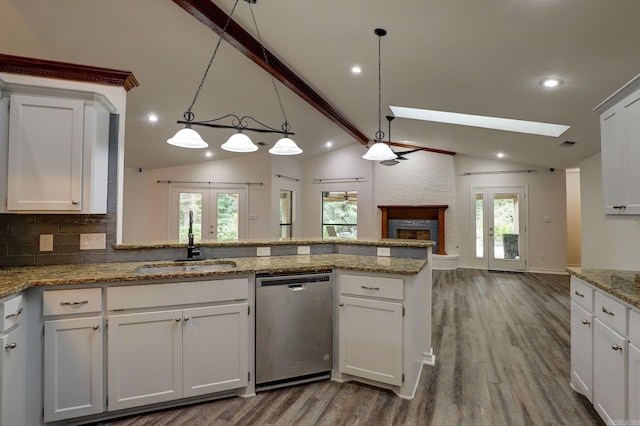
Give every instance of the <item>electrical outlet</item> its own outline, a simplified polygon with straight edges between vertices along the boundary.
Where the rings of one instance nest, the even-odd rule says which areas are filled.
[[[390,257],[391,253],[390,252],[390,247],[378,247],[377,250],[377,256],[382,257]]]
[[[257,256],[270,256],[270,247],[257,247]]]
[[[49,251],[53,251],[53,234],[41,234],[40,237],[40,248],[39,248],[41,252]]]
[[[545,258],[544,255],[541,254],[539,257],[540,262],[541,261],[544,261]]]
[[[300,255],[309,255],[310,253],[310,246],[298,246],[297,249],[297,254]]]
[[[95,250],[106,249],[106,233],[93,233],[91,234],[80,234],[80,250]]]

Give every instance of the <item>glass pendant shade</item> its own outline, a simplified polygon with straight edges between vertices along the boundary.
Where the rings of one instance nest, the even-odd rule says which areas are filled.
[[[180,130],[171,138],[167,140],[167,144],[168,143],[175,146],[187,148],[205,148],[209,146],[200,136],[196,131],[188,127],[185,128]]]
[[[363,159],[375,161],[381,161],[392,160],[398,157],[391,149],[388,145],[382,142],[375,142],[369,149],[366,154],[362,156]]]
[[[300,154],[304,151],[296,145],[297,144],[291,139],[287,137],[284,137],[279,140],[276,143],[270,150],[269,148],[269,153],[277,155],[293,155]]]
[[[232,152],[241,152],[239,153],[253,152],[258,150],[258,147],[253,143],[249,137],[241,132],[239,132],[232,135],[221,147],[224,150]]]

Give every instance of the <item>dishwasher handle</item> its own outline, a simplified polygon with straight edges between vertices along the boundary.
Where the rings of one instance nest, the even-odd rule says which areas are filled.
[[[293,285],[289,285],[288,287],[290,291],[299,291],[306,290],[307,286],[306,284],[291,284]]]

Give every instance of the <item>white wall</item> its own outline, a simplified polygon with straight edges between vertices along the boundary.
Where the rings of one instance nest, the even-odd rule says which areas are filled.
[[[375,205],[449,205],[445,213],[445,245],[446,253],[450,255],[458,255],[458,230],[456,218],[456,176],[454,160],[454,156],[422,151],[407,155],[408,160],[393,166],[383,166],[376,162],[375,171],[376,186],[375,191]],[[380,211],[377,212],[378,223],[380,223]]]
[[[471,186],[493,186],[522,185],[528,188],[528,227],[527,242],[528,263],[527,270],[541,272],[551,272],[564,273],[567,262],[566,188],[564,169],[551,172],[547,169],[495,160],[490,160],[460,155],[455,155],[458,174],[473,172],[537,169],[536,173],[523,173],[489,174],[469,176],[458,176],[458,221],[457,226],[460,232],[460,266],[483,267],[475,262],[473,252],[473,244],[474,238],[471,234],[470,224],[472,211],[469,200]]]
[[[580,169],[571,169],[566,171],[567,201],[567,242],[568,246],[567,261],[568,266],[581,266],[581,214],[580,191]]]
[[[140,228],[132,234],[137,238],[142,237],[142,229],[144,229],[144,241],[161,241],[169,239],[169,207],[170,185],[159,181],[185,181],[259,183],[264,185],[248,185],[248,206],[249,214],[247,239],[273,238],[271,223],[271,154],[262,154],[244,155],[222,160],[211,161],[175,167],[149,170],[143,170],[144,184],[137,182],[130,186],[126,181],[124,187],[124,196],[127,201],[127,212],[122,216],[125,229]],[[146,197],[140,195],[145,187]],[[128,238],[127,241],[134,241]]]
[[[147,241],[147,234],[146,223],[149,216],[150,207],[148,203],[147,178],[145,172],[139,169],[127,168],[124,171],[124,182],[122,228],[122,243]]]
[[[601,153],[583,160],[580,164],[581,187],[582,245],[582,268],[597,268],[631,270],[638,270],[640,266],[640,217],[634,216],[605,215],[603,208]]]

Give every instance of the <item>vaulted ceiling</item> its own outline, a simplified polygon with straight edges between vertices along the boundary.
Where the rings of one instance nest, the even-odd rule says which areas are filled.
[[[640,72],[640,56],[638,52],[640,4],[637,0],[485,0],[481,2],[442,0],[372,0],[324,0],[319,2],[276,0],[259,0],[252,6],[265,47],[324,102],[331,116],[284,84],[277,82],[287,117],[306,158],[367,138],[373,139],[378,126],[377,69],[378,40],[372,31],[380,26],[389,32],[382,40],[382,116],[392,114],[387,106],[394,105],[570,125],[571,129],[557,138],[397,118],[392,123],[392,141],[490,158],[503,151],[510,161],[546,167],[576,167],[580,160],[599,151],[599,120],[592,108]],[[106,2],[63,0],[44,2],[36,0],[0,0],[0,53],[130,70],[141,84],[127,95],[125,166],[152,168],[206,161],[205,151],[176,148],[165,143],[179,127],[176,123],[188,107],[219,36],[184,9],[184,3],[207,3],[178,0],[113,0]],[[193,111],[200,121],[228,114],[250,115],[277,129],[283,120],[268,73],[235,47],[224,41]],[[209,143],[212,159],[243,155],[224,152],[219,146],[232,134],[229,130],[207,129],[200,132]],[[232,19],[252,37],[257,38],[247,1],[241,0]],[[546,76],[557,76],[565,83],[555,90],[544,89],[538,82]],[[274,135],[249,134],[254,141],[265,141],[267,150],[278,138]],[[214,0],[215,6],[228,15],[235,0]],[[150,111],[159,115],[159,122],[149,123],[145,118]],[[353,64],[363,67],[360,76],[349,72]],[[577,142],[569,149],[560,146],[565,140]],[[387,124],[383,116],[382,127],[387,133]]]

